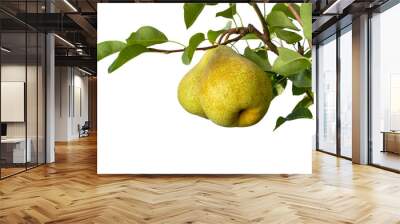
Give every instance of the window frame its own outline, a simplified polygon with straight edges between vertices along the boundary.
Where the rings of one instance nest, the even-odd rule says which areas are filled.
[[[328,154],[349,160],[353,158],[342,155],[341,151],[341,129],[340,106],[341,102],[340,91],[341,78],[340,53],[340,48],[341,36],[348,32],[352,32],[352,28],[348,28],[352,26],[351,20],[349,20],[349,17],[344,17],[343,21],[339,20],[338,23],[345,21],[343,26],[339,27],[335,24],[332,26],[336,26],[336,31],[319,40],[316,46],[316,72],[315,70],[316,78],[316,100],[315,98],[316,106],[316,151],[322,152]],[[320,87],[319,73],[320,59],[319,50],[321,43],[325,42],[328,41],[336,41],[336,58],[335,62],[336,66],[336,149],[335,153],[330,152],[319,147],[319,133],[320,129],[319,124],[319,85]],[[331,37],[335,35],[335,39]],[[332,38],[332,40],[328,39]]]

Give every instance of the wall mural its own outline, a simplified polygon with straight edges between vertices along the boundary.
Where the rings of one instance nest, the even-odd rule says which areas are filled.
[[[99,111],[101,111],[102,93],[107,94],[107,99],[114,94],[124,93],[132,102],[119,105],[107,105],[108,115],[118,111],[129,111],[129,107],[137,107],[136,111],[132,111],[132,116],[138,116],[149,121],[144,129],[148,129],[157,118],[151,117],[151,112],[144,114],[137,110],[154,108],[156,103],[150,103],[151,95],[160,92],[158,98],[164,102],[158,102],[159,116],[163,116],[173,107],[182,116],[194,117],[176,119],[192,119],[196,124],[202,120],[201,128],[212,125],[227,130],[236,127],[243,129],[261,126],[260,122],[265,119],[275,124],[268,130],[279,130],[289,121],[308,119],[313,119],[312,106],[314,101],[311,76],[311,31],[312,5],[308,3],[299,4],[291,3],[268,4],[264,3],[239,4],[231,3],[204,3],[160,4],[151,4],[99,4],[98,46],[99,86]],[[134,128],[140,126],[141,120],[136,122],[128,118],[123,123]],[[282,109],[277,114],[277,108],[271,109],[273,104],[281,104],[292,109]],[[151,13],[139,17],[140,11],[152,5]],[[165,65],[163,77],[155,73],[156,67]],[[144,86],[136,86],[137,81],[148,86],[139,93],[137,89]],[[135,83],[131,88],[123,88],[129,80]],[[105,21],[106,17],[118,17],[119,20]],[[125,12],[126,21],[118,23]],[[137,93],[149,100],[137,99]],[[177,57],[181,59],[182,65],[177,65]],[[166,121],[160,121],[156,130]],[[195,124],[186,127],[188,132]],[[177,120],[172,126],[181,125]],[[149,81],[149,77],[142,76],[153,76],[153,81]],[[111,103],[106,99],[103,105]],[[182,107],[186,113],[181,114]],[[114,122],[111,127],[117,128]],[[289,95],[294,98],[287,100]],[[121,116],[114,114],[113,118]],[[147,69],[142,68],[146,63]],[[164,86],[159,85],[163,80]],[[185,65],[192,65],[189,69]],[[118,82],[119,87],[114,89]],[[166,105],[165,101],[172,102]],[[175,108],[178,104],[181,109]]]

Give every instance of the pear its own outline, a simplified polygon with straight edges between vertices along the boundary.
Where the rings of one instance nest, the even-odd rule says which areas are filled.
[[[192,68],[183,78],[180,83],[178,89],[178,99],[181,105],[187,112],[206,118],[205,114],[200,103],[200,85],[202,76],[204,76],[207,66],[213,56],[215,51],[214,50],[208,50],[203,56],[199,63]]]
[[[260,121],[266,113],[272,99],[272,88],[270,79],[258,65],[244,57],[238,54],[230,48],[225,46],[220,46],[206,52],[198,64],[189,71],[182,80],[178,88],[178,99],[182,106],[190,113],[209,119],[216,124],[226,127],[245,127],[253,125]]]

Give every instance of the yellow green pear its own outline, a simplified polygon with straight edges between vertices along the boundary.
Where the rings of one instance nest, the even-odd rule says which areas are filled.
[[[192,68],[183,78],[180,83],[178,89],[178,99],[183,108],[190,113],[206,118],[205,114],[200,103],[199,93],[200,91],[200,84],[202,76],[204,76],[206,68],[210,61],[215,51],[213,50],[208,50],[203,56],[199,63]]]
[[[178,98],[181,105],[189,112],[196,115],[207,118],[220,126],[229,127],[244,127],[253,125],[262,119],[269,107],[272,97],[272,90],[271,81],[261,68],[253,62],[238,54],[230,48],[225,46],[220,46],[206,52],[198,64],[187,73],[179,84],[178,91]]]

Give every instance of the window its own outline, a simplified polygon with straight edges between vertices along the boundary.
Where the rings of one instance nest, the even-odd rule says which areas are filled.
[[[0,101],[1,132],[2,137],[0,147],[0,178],[4,178],[37,166],[41,164],[45,163],[45,60],[46,56],[45,47],[45,34],[4,13],[0,12],[0,16],[3,20],[7,20],[7,23],[0,23],[0,45],[1,49],[0,66],[0,90],[1,94]],[[35,1],[33,2],[19,2],[18,7],[20,13],[36,13],[40,12],[43,1]],[[12,2],[1,2],[0,6],[4,6]]]
[[[336,78],[337,74],[336,67],[336,34],[319,45],[318,50],[318,124],[318,149],[324,151],[332,153],[336,153],[336,82]]]
[[[351,25],[341,31],[340,42],[340,101],[340,152],[341,156],[352,158],[352,34]]]
[[[370,156],[372,164],[389,168],[391,169],[400,170],[400,76],[400,66],[398,54],[400,47],[397,43],[398,39],[397,31],[392,27],[397,27],[400,20],[400,5],[397,5],[381,13],[374,14],[371,20],[371,88],[370,99],[371,109],[370,114],[371,128],[370,133],[372,144]]]
[[[374,14],[371,20],[371,76],[370,119],[371,123],[370,128],[370,136],[372,143],[370,157],[371,162],[376,165],[386,167],[391,169],[400,170],[400,76],[400,66],[398,54],[400,47],[397,43],[398,39],[398,32],[392,27],[397,27],[400,19],[400,5],[397,5],[381,13]]]

